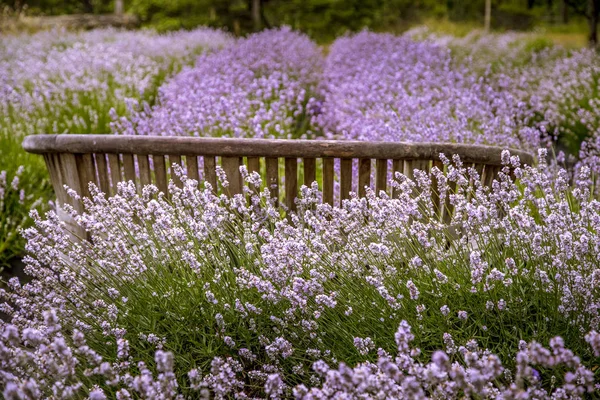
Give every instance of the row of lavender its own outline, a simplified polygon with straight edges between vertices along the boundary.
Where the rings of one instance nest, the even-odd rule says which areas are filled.
[[[160,89],[158,103],[153,107],[138,105],[138,110],[113,122],[113,132],[126,134],[255,137],[290,137],[323,136],[331,138],[388,141],[445,141],[465,143],[480,143],[534,150],[562,136],[561,144],[576,155],[581,141],[587,135],[592,136],[598,128],[596,97],[600,72],[597,54],[587,50],[568,52],[559,48],[548,48],[530,52],[516,41],[528,42],[521,36],[484,37],[476,42],[459,43],[432,37],[419,41],[413,40],[414,33],[398,36],[365,32],[337,39],[328,49],[328,55],[323,57],[320,49],[305,36],[285,29],[264,32],[241,40],[225,50],[200,57],[193,68],[187,69]],[[501,49],[477,61],[477,54],[462,54],[469,45]]]
[[[5,36],[0,42],[0,171],[4,171],[7,181],[20,183],[14,186],[0,180],[0,268],[13,256],[23,252],[23,243],[17,230],[28,224],[27,213],[34,206],[46,209],[52,194],[43,162],[40,158],[27,155],[20,147],[24,135],[48,133],[110,133],[111,111],[118,116],[127,113],[127,104],[135,99],[152,103],[159,87],[166,78],[194,60],[198,54],[226,46],[232,42],[232,37],[222,32],[206,29],[199,30],[162,35],[151,32],[124,32],[113,30],[100,30],[76,33],[60,31],[43,32],[32,35]]]
[[[172,186],[172,203],[148,186],[140,196],[132,185],[122,183],[119,195],[108,199],[97,192],[77,222],[90,233],[90,243],[72,242],[52,213],[28,231],[27,271],[35,278],[28,286],[14,281],[0,295],[7,302],[0,307],[12,320],[0,326],[0,380],[5,398],[136,398],[163,399],[187,397],[432,398],[581,398],[597,390],[600,345],[599,202],[593,198],[589,167],[583,164],[575,188],[564,171],[550,173],[542,151],[538,168],[524,167],[504,153],[505,171],[490,191],[479,186],[475,171],[449,161],[446,172],[416,173],[414,182],[397,176],[398,199],[382,199],[370,191],[366,199],[352,199],[339,208],[318,204],[317,188],[304,188],[297,216],[283,220],[266,192],[230,199],[217,197],[191,180],[182,189]],[[159,88],[137,78],[131,86],[119,83],[100,113],[116,134],[264,137],[321,137],[369,140],[449,141],[487,143],[533,150],[557,137],[594,136],[600,125],[596,112],[598,56],[587,50],[568,53],[554,48],[531,51],[504,43],[505,51],[480,57],[444,37],[417,41],[405,36],[365,33],[339,39],[329,47],[327,57],[306,36],[281,28],[234,41],[222,34],[202,30],[194,41],[210,38],[221,50],[205,53]],[[454,225],[463,227],[450,237],[434,216],[430,190],[447,191],[456,186]],[[126,82],[99,69],[88,72],[90,92],[108,90],[101,82]],[[0,188],[13,205],[22,201],[20,182],[0,175]],[[28,79],[43,78],[43,68],[13,86],[36,92]],[[79,46],[77,39],[48,47],[64,53]],[[494,47],[496,41],[512,42],[503,37],[482,39],[476,45]],[[158,55],[136,43],[128,51],[146,52],[150,61]],[[91,113],[99,105],[83,103],[71,109]],[[260,176],[245,176],[250,185],[259,183]],[[594,158],[594,139],[584,152]],[[79,69],[74,66],[63,74],[70,79]],[[75,98],[89,92],[81,85]]]
[[[319,203],[317,187],[304,190],[297,215],[283,220],[266,193],[248,190],[248,196],[220,197],[184,178],[183,189],[171,184],[172,202],[156,195],[157,189],[148,185],[141,196],[133,183],[122,183],[118,195],[108,199],[95,189],[83,215],[72,215],[90,234],[90,242],[73,242],[54,214],[36,220],[36,227],[28,230],[27,272],[35,278],[25,286],[14,279],[0,297],[6,301],[1,308],[12,320],[0,325],[0,379],[5,399],[134,399],[222,398],[373,399],[391,398],[582,399],[597,395],[600,354],[600,268],[600,203],[592,198],[586,179],[572,188],[565,173],[549,178],[542,151],[538,168],[520,166],[517,158],[504,153],[505,168],[490,192],[479,185],[475,170],[447,160],[447,174],[435,168],[430,175],[417,172],[415,182],[398,175],[398,199],[379,198],[370,190],[365,198],[347,200],[340,209]],[[431,199],[431,189],[447,191],[455,185],[458,189],[452,200],[457,212],[452,223],[462,225],[461,233],[450,241],[439,225]],[[245,176],[250,185],[261,183],[259,175]]]

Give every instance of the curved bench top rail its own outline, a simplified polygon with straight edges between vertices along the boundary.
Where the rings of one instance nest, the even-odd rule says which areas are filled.
[[[96,153],[150,155],[171,155],[245,157],[316,158],[356,158],[389,159],[438,160],[441,152],[450,157],[456,153],[464,163],[481,163],[491,165],[501,165],[501,153],[505,148],[493,146],[466,144],[443,143],[367,142],[363,141],[301,140],[233,138],[167,137],[157,136],[130,136],[78,134],[42,135],[27,136],[22,145],[26,151],[37,154],[56,153],[70,153],[77,154]],[[521,150],[510,149],[511,155],[518,155],[523,164],[531,164],[535,161],[533,155]]]

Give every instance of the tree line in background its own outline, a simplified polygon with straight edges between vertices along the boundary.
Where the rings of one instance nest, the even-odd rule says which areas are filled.
[[[589,25],[589,39],[592,44],[597,44],[597,28],[600,12],[600,0],[379,0],[110,0],[0,0],[0,4],[16,12],[25,12],[30,15],[49,15],[83,13],[98,14],[124,10],[139,17],[142,24],[152,26],[160,31],[192,28],[199,25],[225,28],[238,35],[274,26],[288,25],[307,33],[317,40],[328,40],[345,32],[363,29],[400,31],[424,18],[444,18],[457,22],[470,22],[483,21],[486,5],[491,6],[491,27],[495,29],[507,29],[526,30],[541,22],[553,24],[566,23],[574,16],[585,17]]]

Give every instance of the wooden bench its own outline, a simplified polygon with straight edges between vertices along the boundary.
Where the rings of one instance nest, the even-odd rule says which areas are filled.
[[[415,143],[309,140],[286,140],[102,135],[64,135],[36,135],[26,137],[22,145],[26,151],[44,156],[59,205],[70,204],[81,211],[81,203],[72,201],[64,188],[65,184],[84,196],[89,195],[88,182],[95,182],[104,193],[115,194],[117,181],[133,180],[140,190],[143,185],[153,183],[166,194],[169,179],[178,180],[169,167],[172,163],[180,164],[190,178],[208,181],[220,193],[226,192],[231,195],[242,192],[242,180],[239,167],[245,164],[249,172],[258,171],[268,186],[272,197],[281,200],[289,210],[295,210],[294,200],[298,194],[299,180],[308,186],[316,179],[323,194],[323,201],[333,205],[335,198],[340,202],[349,197],[354,183],[358,183],[358,196],[364,196],[364,186],[370,186],[373,166],[376,192],[384,191],[393,196],[387,173],[396,170],[412,178],[414,169],[428,171],[434,166],[444,169],[439,157],[440,152],[450,158],[455,154],[459,155],[464,164],[474,166],[480,173],[482,183],[489,186],[502,167],[501,154],[503,148],[489,146],[442,143]],[[225,172],[229,183],[228,189],[217,186],[216,168],[219,164]],[[511,150],[511,154],[519,156],[522,163],[533,164],[533,155],[519,150]],[[435,199],[443,210],[444,199]],[[339,184],[333,184],[339,175]]]

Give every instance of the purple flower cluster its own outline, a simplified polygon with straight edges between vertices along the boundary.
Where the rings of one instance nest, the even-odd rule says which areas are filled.
[[[529,398],[580,398],[596,390],[593,372],[582,365],[580,359],[567,349],[559,337],[551,340],[549,350],[534,341],[528,344],[522,341],[516,357],[518,367],[514,375],[504,368],[499,358],[486,350],[479,349],[476,341],[471,341],[457,349],[462,362],[451,362],[451,354],[443,351],[434,352],[428,365],[417,361],[413,355],[421,352],[409,344],[414,337],[410,332],[411,327],[403,320],[396,335],[397,353],[396,358],[379,348],[377,363],[366,362],[352,368],[342,363],[336,368],[332,368],[323,361],[316,362],[313,368],[324,381],[320,387],[309,388],[304,385],[298,386],[292,391],[297,399],[364,398],[372,399],[385,398],[399,399],[404,398],[418,399],[431,398],[449,399],[470,398],[522,399]],[[550,392],[542,387],[539,373],[533,366],[545,368],[567,367],[571,370],[562,377],[563,385]]]
[[[0,131],[13,135],[73,132],[90,133],[106,133],[108,128],[108,111],[112,106],[124,112],[123,102],[125,97],[145,98],[151,95],[165,75],[177,70],[183,64],[189,63],[202,50],[222,47],[230,43],[231,38],[223,32],[203,28],[192,31],[159,35],[150,31],[124,32],[113,30],[96,30],[82,33],[50,32],[10,37],[0,43],[0,113],[3,117],[0,121]]]
[[[369,190],[366,197],[346,200],[340,208],[318,203],[317,187],[303,187],[297,213],[283,219],[266,191],[247,190],[244,195],[218,197],[184,177],[182,189],[171,183],[171,201],[150,184],[139,195],[133,182],[120,183],[118,195],[108,198],[91,185],[92,199],[85,199],[85,214],[66,209],[89,234],[89,241],[74,240],[53,212],[44,220],[35,215],[36,227],[27,230],[27,271],[34,279],[25,285],[11,279],[8,289],[1,289],[2,310],[11,320],[1,323],[0,380],[7,398],[25,397],[20,393],[39,393],[38,397],[101,396],[117,392],[121,398],[172,398],[193,389],[218,398],[263,396],[311,398],[377,396],[383,389],[402,397],[426,395],[451,398],[466,394],[484,397],[580,397],[594,390],[591,353],[598,354],[600,226],[600,203],[592,199],[586,178],[572,189],[564,172],[550,180],[542,153],[539,167],[524,167],[506,151],[502,157],[506,165],[491,190],[480,185],[476,170],[446,159],[446,172],[416,173],[414,182],[399,175],[397,198],[380,198]],[[510,313],[530,314],[545,317],[544,327],[572,326],[566,344],[551,330],[528,331],[522,326],[502,326]],[[451,241],[430,200],[432,190],[451,193],[454,232]],[[366,361],[352,369],[341,364],[348,359]],[[259,183],[260,177],[253,173],[245,181]],[[523,336],[530,344],[510,342]],[[421,350],[412,343],[441,351]],[[551,385],[549,371],[556,369]]]
[[[118,133],[147,135],[259,137],[294,137],[304,133],[299,126],[306,111],[305,106],[320,76],[322,57],[319,48],[307,36],[294,32],[287,28],[282,28],[251,35],[220,51],[199,57],[194,67],[186,69],[161,88],[157,106],[150,108],[141,104],[137,113],[114,121],[113,130]]]
[[[479,75],[466,64],[454,59],[448,49],[427,41],[421,42],[413,41],[408,37],[364,32],[356,35],[337,39],[331,47],[326,63],[320,87],[322,98],[320,105],[321,113],[314,118],[315,124],[323,129],[327,137],[341,137],[364,140],[403,141],[439,141],[481,143],[517,147],[536,148],[539,143],[540,132],[529,124],[533,115],[518,96],[492,80],[490,73]]]

